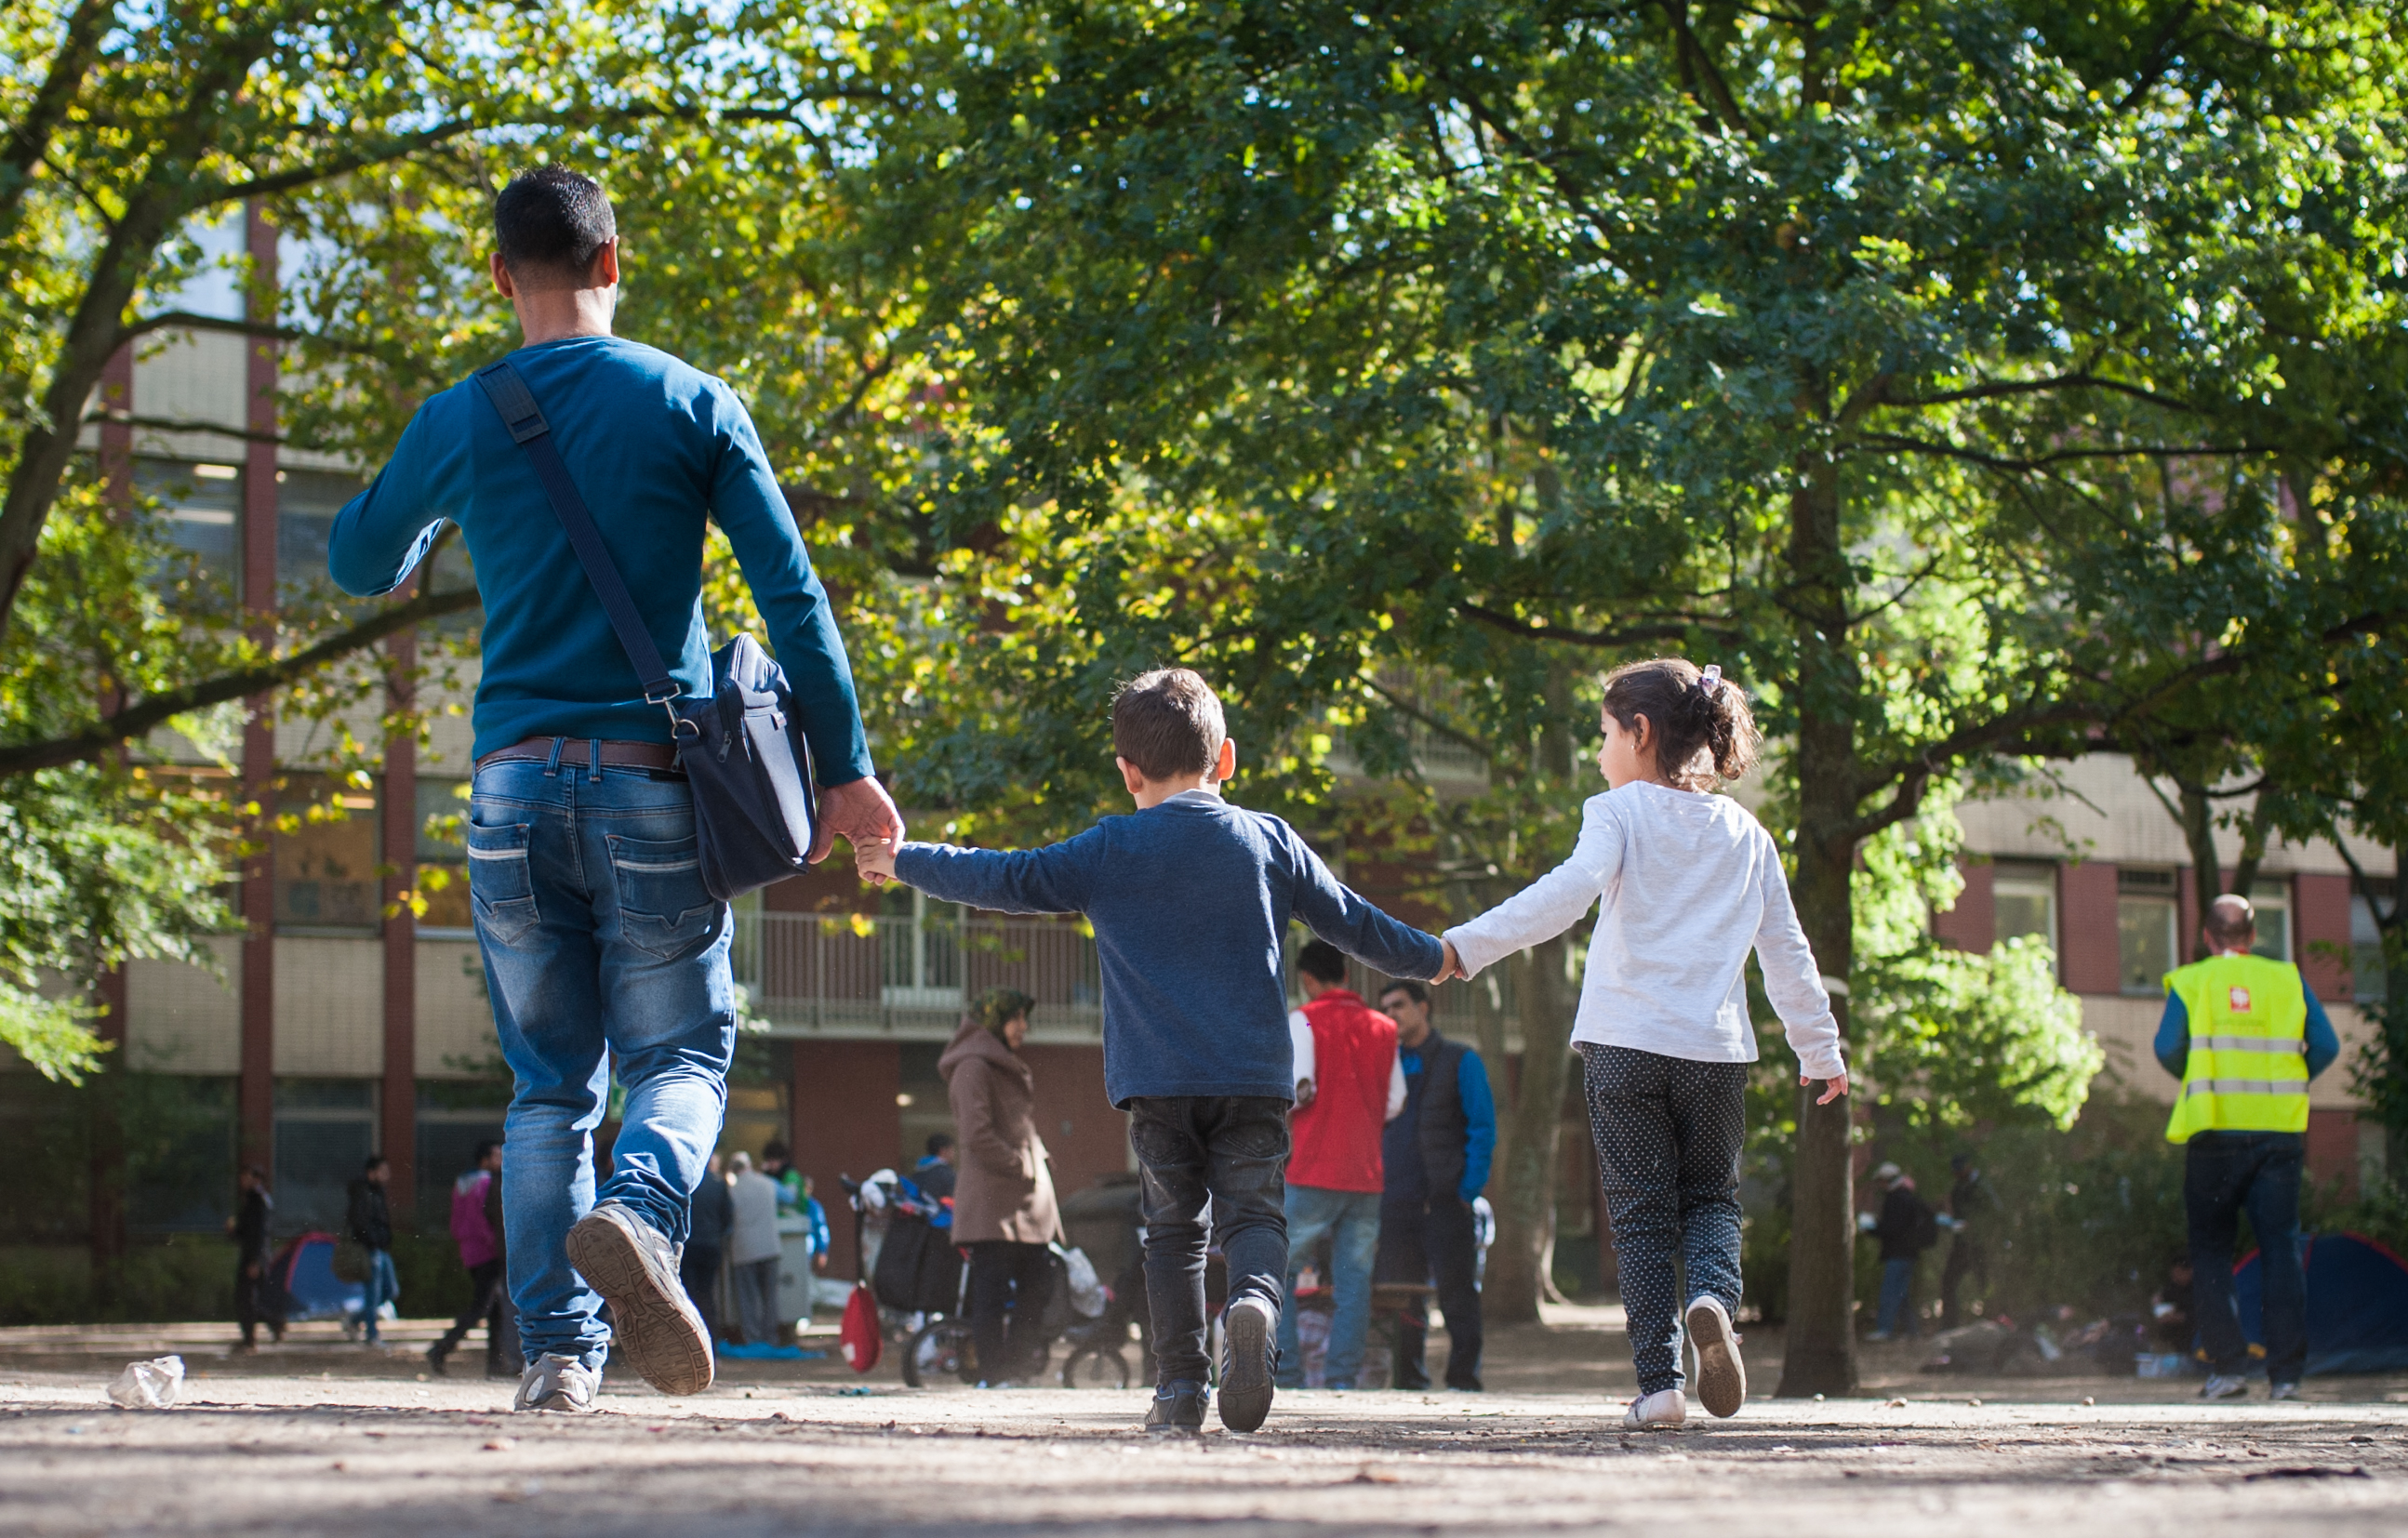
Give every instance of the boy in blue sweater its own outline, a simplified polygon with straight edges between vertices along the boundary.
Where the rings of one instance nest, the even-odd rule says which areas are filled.
[[[1380,973],[1435,980],[1444,966],[1441,942],[1384,915],[1338,881],[1298,834],[1280,819],[1228,805],[1218,790],[1236,766],[1219,699],[1195,671],[1169,668],[1143,675],[1121,690],[1112,709],[1115,753],[1137,813],[1110,819],[1063,844],[1027,851],[988,851],[917,843],[864,842],[859,860],[864,875],[896,879],[945,900],[1006,913],[1085,913],[1096,933],[1102,975],[1107,1091],[1114,1106],[1127,1111],[1140,1170],[1147,1284],[1159,1374],[1147,1429],[1169,1433],[1200,1431],[1208,1391],[1204,1281],[1208,1209],[1226,1259],[1229,1283],[1219,1410],[1229,1430],[1252,1431],[1264,1422],[1272,1400],[1272,1346],[1288,1258],[1283,1187],[1294,1084],[1281,943],[1291,916]]]

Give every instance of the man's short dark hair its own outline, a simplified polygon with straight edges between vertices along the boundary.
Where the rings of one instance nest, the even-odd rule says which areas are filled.
[[[955,1140],[951,1134],[938,1132],[930,1135],[925,1142],[925,1152],[928,1157],[941,1157],[944,1151],[955,1146]]]
[[[1389,979],[1381,988],[1379,997],[1383,999],[1393,993],[1401,992],[1416,1004],[1427,1005],[1430,999],[1429,990],[1423,982],[1412,979]]]
[[[1304,946],[1298,954],[1297,966],[1300,973],[1326,984],[1341,985],[1347,980],[1348,971],[1347,960],[1342,952],[1326,941],[1316,939]]]
[[[762,1157],[765,1161],[785,1162],[790,1159],[790,1148],[783,1141],[773,1139],[765,1144],[762,1150]]]
[[[364,1167],[364,1174],[373,1174],[380,1167],[387,1165],[388,1160],[380,1154],[372,1154],[366,1158]]]
[[[472,1167],[480,1167],[492,1153],[503,1147],[502,1140],[489,1138],[480,1140],[475,1145],[472,1156]]]
[[[561,166],[546,164],[518,173],[495,198],[494,216],[498,252],[515,282],[533,290],[583,288],[598,253],[615,235],[615,219],[609,198],[596,181]]]
[[[1224,710],[1215,693],[1199,674],[1182,667],[1146,672],[1124,685],[1111,705],[1115,754],[1136,767],[1148,780],[1158,781],[1187,775],[1211,774],[1226,734]]]

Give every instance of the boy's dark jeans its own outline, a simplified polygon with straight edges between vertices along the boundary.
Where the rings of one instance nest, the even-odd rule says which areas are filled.
[[[1205,1290],[1208,1209],[1226,1263],[1229,1301],[1257,1296],[1268,1306],[1276,1325],[1288,1258],[1284,1203],[1284,1168],[1290,1146],[1284,1101],[1271,1096],[1134,1098],[1129,1103],[1132,1144],[1140,1163],[1147,1291],[1152,1315],[1158,1385],[1179,1380],[1200,1382],[1209,1378]]]
[[[2209,1132],[2194,1134],[2186,1146],[2185,1197],[2200,1346],[2215,1374],[2240,1375],[2249,1369],[2249,1348],[2240,1322],[2231,1277],[2239,1212],[2246,1208],[2258,1243],[2261,1261],[2262,1332],[2268,1377],[2273,1384],[2297,1384],[2302,1378],[2306,1356],[2305,1280],[2299,1242],[2299,1197],[2304,1151],[2301,1134],[2283,1132]]]

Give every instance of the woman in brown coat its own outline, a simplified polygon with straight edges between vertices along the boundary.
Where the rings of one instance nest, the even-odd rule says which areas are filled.
[[[1043,1371],[1041,1321],[1051,1291],[1052,1263],[1048,1246],[1060,1229],[1045,1147],[1035,1128],[1032,1070],[1018,1051],[1027,1034],[1030,996],[998,988],[982,996],[939,1060],[959,1136],[960,1161],[953,1207],[953,1241],[968,1249],[970,1325],[982,1380],[991,1387],[1037,1375]]]

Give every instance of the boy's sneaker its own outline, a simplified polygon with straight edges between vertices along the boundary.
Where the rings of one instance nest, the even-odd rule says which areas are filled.
[[[673,1396],[698,1393],[712,1385],[715,1364],[709,1334],[679,1279],[679,1249],[623,1203],[600,1203],[570,1230],[566,1246],[571,1264],[609,1304],[615,1349],[652,1388]]]
[[[1643,1395],[1630,1404],[1622,1425],[1626,1431],[1675,1431],[1684,1426],[1686,1416],[1686,1399],[1682,1389],[1672,1388]]]
[[[1273,1365],[1273,1315],[1270,1305],[1260,1298],[1245,1297],[1229,1303],[1225,1315],[1225,1344],[1218,1401],[1221,1420],[1227,1431],[1254,1432],[1264,1423],[1274,1398]]]
[[[2206,1401],[2223,1401],[2245,1398],[2248,1391],[2246,1378],[2236,1374],[2212,1374],[2200,1389],[2200,1398]]]
[[[572,1357],[546,1354],[524,1370],[512,1405],[513,1411],[535,1412],[583,1413],[592,1410],[592,1402],[598,1386],[599,1374]]]
[[[1193,1435],[1201,1434],[1206,1403],[1211,1392],[1209,1385],[1190,1380],[1174,1380],[1158,1386],[1144,1424],[1149,1433]]]
[[[1713,1296],[1699,1296],[1688,1305],[1685,1321],[1689,1336],[1698,1352],[1699,1398],[1705,1408],[1715,1417],[1727,1418],[1737,1414],[1746,1400],[1746,1380],[1738,1339],[1726,1306]]]

